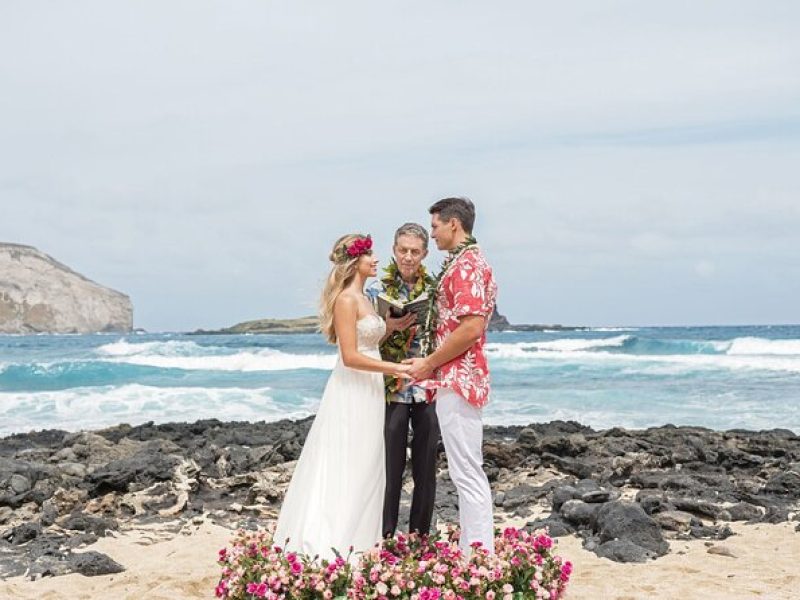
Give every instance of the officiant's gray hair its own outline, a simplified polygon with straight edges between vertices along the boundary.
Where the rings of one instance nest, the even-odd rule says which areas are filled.
[[[397,229],[394,236],[394,245],[396,245],[400,236],[407,235],[411,235],[420,238],[423,242],[425,251],[428,249],[429,237],[427,230],[422,225],[412,222],[408,222]]]

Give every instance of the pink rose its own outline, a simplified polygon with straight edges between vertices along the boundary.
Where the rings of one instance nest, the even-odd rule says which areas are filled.
[[[372,249],[372,238],[368,236],[363,238],[359,238],[353,241],[350,245],[346,247],[346,251],[347,255],[354,258],[363,254]]]

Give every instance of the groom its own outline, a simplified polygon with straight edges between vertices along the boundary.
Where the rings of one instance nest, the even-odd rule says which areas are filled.
[[[491,269],[472,235],[475,213],[473,202],[465,198],[445,198],[430,206],[432,235],[438,248],[449,252],[435,290],[435,301],[429,313],[427,350],[436,350],[422,358],[414,358],[404,361],[411,366],[410,375],[416,381],[434,378],[428,386],[437,388],[435,405],[447,458],[449,474],[458,491],[462,551],[468,556],[474,543],[494,553],[494,533],[491,490],[482,466],[482,408],[489,400],[489,372],[484,348],[489,320],[494,310],[497,288]]]

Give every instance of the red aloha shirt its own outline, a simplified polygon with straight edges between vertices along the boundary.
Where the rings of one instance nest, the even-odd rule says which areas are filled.
[[[475,247],[467,250],[456,259],[442,279],[437,296],[438,321],[436,331],[436,344],[438,348],[460,324],[459,318],[471,315],[484,316],[487,328],[495,307],[497,288],[491,269],[479,248]],[[475,407],[481,408],[488,403],[490,390],[490,375],[484,348],[486,341],[486,328],[480,339],[463,354],[439,367],[436,373],[437,387],[449,388],[459,394]]]

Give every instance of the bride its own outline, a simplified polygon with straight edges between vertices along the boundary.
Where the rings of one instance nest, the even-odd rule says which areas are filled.
[[[372,239],[368,236],[349,234],[337,240],[329,257],[333,266],[321,297],[320,325],[329,342],[339,345],[338,359],[325,388],[318,411],[303,448],[283,503],[274,537],[276,544],[286,543],[286,549],[328,559],[334,558],[333,548],[345,555],[352,546],[357,551],[368,549],[381,539],[381,525],[385,477],[384,441],[383,432],[385,403],[382,373],[407,378],[407,366],[381,360],[378,345],[385,332],[385,324],[362,292],[367,278],[375,276],[378,262],[372,254]]]

